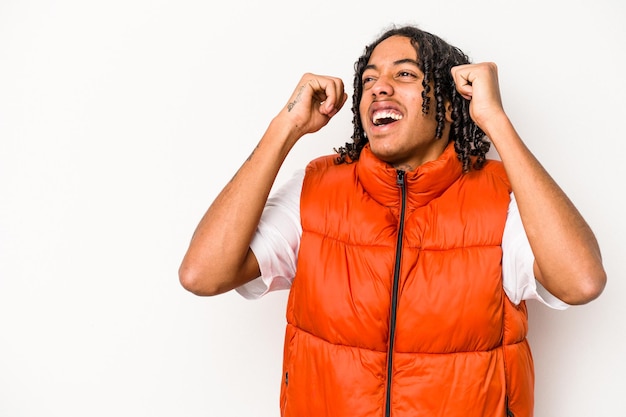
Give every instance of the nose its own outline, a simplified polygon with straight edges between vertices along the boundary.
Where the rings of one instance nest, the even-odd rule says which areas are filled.
[[[381,75],[375,82],[371,90],[373,97],[383,96],[382,95],[388,96],[393,94],[393,86],[391,80],[386,76]]]

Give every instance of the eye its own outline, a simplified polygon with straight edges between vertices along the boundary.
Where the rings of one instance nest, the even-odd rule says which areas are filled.
[[[365,85],[374,81],[375,81],[375,77],[374,77],[370,75],[364,75],[362,78],[362,85]]]
[[[415,78],[417,77],[413,72],[409,71],[401,71],[398,73],[398,77],[401,78]]]

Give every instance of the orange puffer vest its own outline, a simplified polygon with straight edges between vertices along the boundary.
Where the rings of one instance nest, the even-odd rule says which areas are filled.
[[[528,417],[533,415],[533,362],[526,338],[527,318],[525,304],[513,305],[503,291],[501,272],[501,244],[511,189],[500,161],[489,161],[482,170],[463,174],[452,144],[439,158],[403,175],[374,157],[366,145],[357,163],[336,165],[332,156],[316,159],[307,168],[300,201],[303,232],[296,274],[288,299],[280,415],[287,417],[444,417]]]

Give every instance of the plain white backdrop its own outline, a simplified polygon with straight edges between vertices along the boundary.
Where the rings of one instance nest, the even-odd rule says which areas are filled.
[[[271,294],[258,301],[246,301],[234,292],[211,298],[194,297],[179,286],[177,270],[194,228],[206,208],[252,150],[270,120],[287,101],[303,71],[341,76],[351,97],[353,63],[370,41],[391,23],[415,23],[462,48],[475,61],[493,60],[498,64],[505,107],[525,141],[575,203],[595,231],[602,248],[609,280],[604,294],[595,302],[559,313],[530,302],[530,339],[536,363],[536,417],[588,417],[624,415],[626,384],[626,294],[624,182],[626,175],[625,96],[626,6],[621,0],[507,1],[324,1],[300,3],[292,1],[108,0],[0,0],[0,417],[124,417],[277,416],[287,292]],[[277,185],[315,156],[330,153],[350,138],[350,102],[322,132],[303,138],[289,156],[277,180]]]

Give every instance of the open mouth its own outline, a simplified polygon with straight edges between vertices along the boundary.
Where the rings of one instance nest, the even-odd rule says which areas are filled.
[[[372,116],[372,123],[376,126],[380,126],[389,124],[397,121],[402,119],[404,117],[399,112],[390,110],[382,110],[375,112]]]

